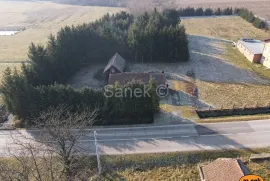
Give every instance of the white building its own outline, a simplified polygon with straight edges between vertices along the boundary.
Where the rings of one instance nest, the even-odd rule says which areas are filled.
[[[270,68],[270,39],[268,39],[263,42],[265,42],[263,52],[262,57],[260,61],[260,63],[267,67],[268,68]]]

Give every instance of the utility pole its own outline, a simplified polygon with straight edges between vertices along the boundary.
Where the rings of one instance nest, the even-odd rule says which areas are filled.
[[[102,167],[101,169],[100,157],[98,147],[97,137],[97,133],[98,132],[94,131],[94,137],[95,141],[96,153],[98,166],[99,176],[101,173],[101,171]]]

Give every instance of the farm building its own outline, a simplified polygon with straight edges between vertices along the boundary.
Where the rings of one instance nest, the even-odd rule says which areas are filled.
[[[216,160],[211,162],[199,165],[199,170],[200,176],[202,181],[229,181],[227,180],[237,181],[241,179],[241,177],[251,174],[251,173],[241,160],[237,159],[225,158],[220,158]]]
[[[109,84],[112,85],[116,83],[117,81],[120,85],[124,85],[134,80],[136,81],[140,81],[145,84],[149,83],[151,76],[156,83],[158,87],[160,85],[165,85],[166,83],[166,78],[164,73],[132,73],[128,72],[130,73],[126,73],[110,74],[109,77]]]
[[[125,68],[126,61],[117,53],[109,60],[109,61],[107,65],[104,70],[104,74],[108,74],[123,73]]]
[[[247,59],[254,63],[260,63],[262,55],[264,48],[264,42],[260,41],[261,40],[249,39],[240,39],[237,43],[237,47],[242,54],[246,56]]]
[[[270,68],[270,39],[268,39],[264,41],[265,43],[262,56],[261,61],[260,60],[261,64],[262,64],[267,67]]]

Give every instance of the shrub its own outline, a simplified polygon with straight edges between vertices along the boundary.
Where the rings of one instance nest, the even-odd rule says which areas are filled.
[[[198,8],[197,8],[195,12],[195,15],[198,16],[203,16],[204,15],[204,11],[202,7]]]
[[[213,14],[213,10],[211,8],[207,8],[205,11],[205,15],[208,16],[212,16]]]

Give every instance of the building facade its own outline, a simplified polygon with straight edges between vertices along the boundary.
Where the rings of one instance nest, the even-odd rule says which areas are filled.
[[[258,40],[250,39],[242,39],[238,41],[236,46],[243,55],[250,61],[254,63],[260,63],[264,46],[264,43]]]
[[[262,64],[268,68],[270,68],[270,39],[266,40],[265,39],[265,43],[262,56],[261,58],[261,62],[260,60],[261,64]]]

